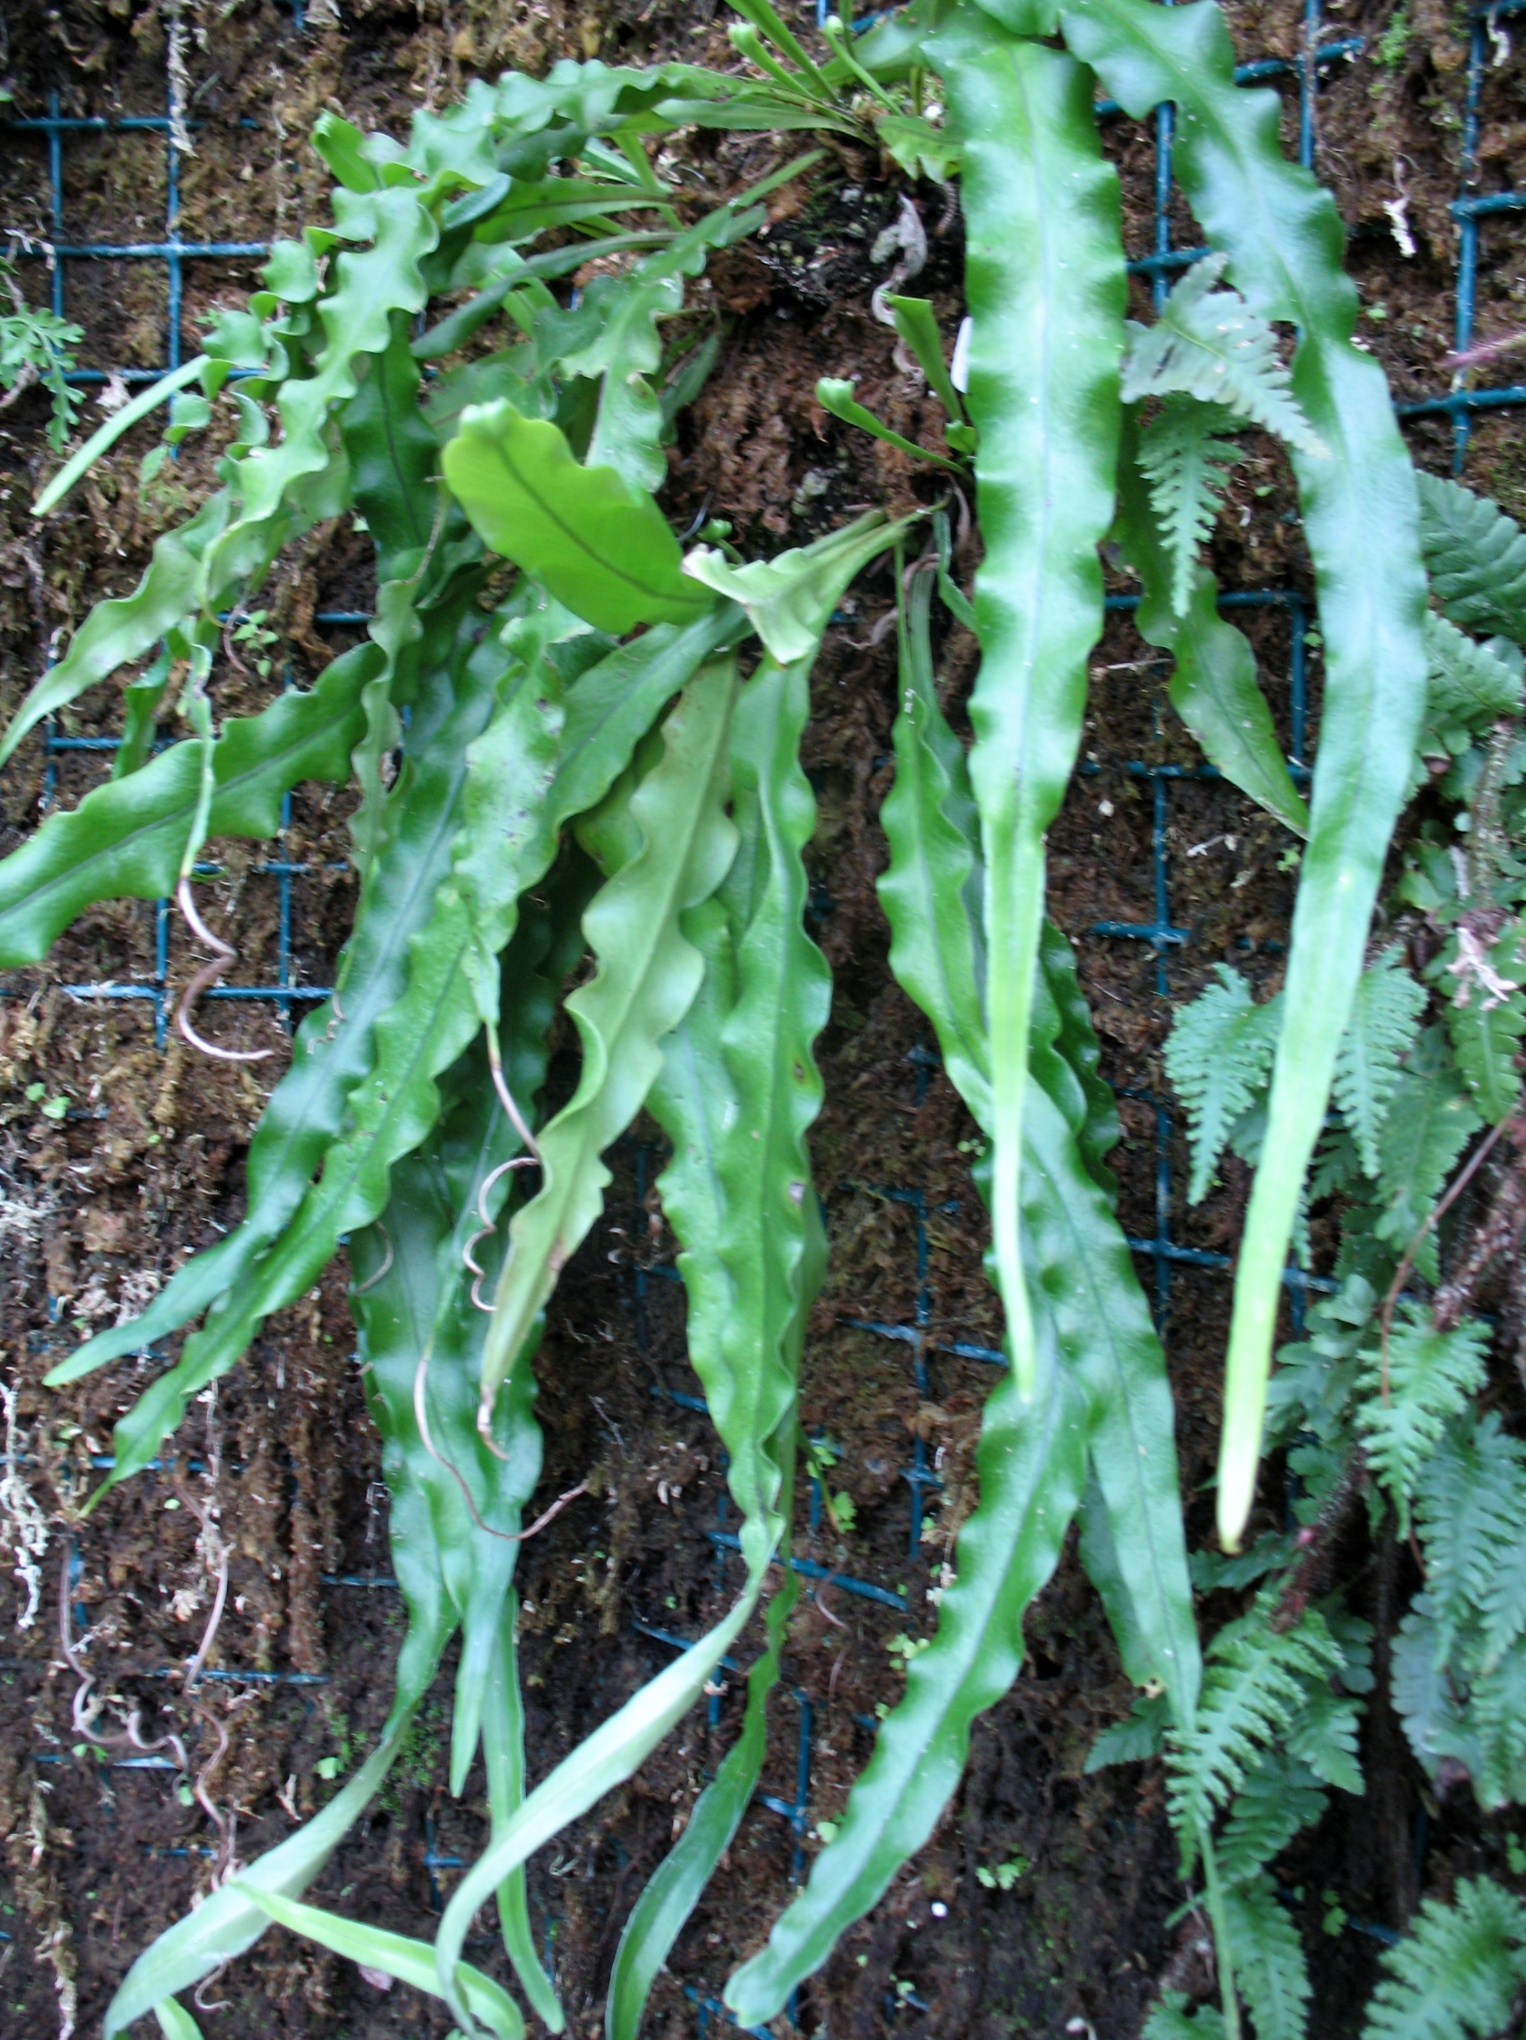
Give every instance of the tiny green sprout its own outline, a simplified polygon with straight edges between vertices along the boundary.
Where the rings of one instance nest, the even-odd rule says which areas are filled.
[[[830,1843],[838,1831],[841,1822],[825,1819],[816,1823],[815,1832],[818,1838],[824,1843]]]
[[[338,1756],[330,1754],[320,1758],[314,1764],[314,1773],[326,1781],[331,1781],[339,1775],[341,1764]]]
[[[61,1093],[45,1099],[40,1108],[44,1117],[56,1122],[62,1121],[67,1115],[69,1108],[69,1100]]]
[[[1323,1933],[1332,1938],[1339,1936],[1345,1929],[1349,1921],[1349,1917],[1336,1892],[1327,1888],[1321,1895],[1322,1911],[1321,1926]]]
[[[1507,1865],[1512,1875],[1519,1877],[1526,1876],[1526,1848],[1515,1833],[1511,1832],[1505,1836],[1505,1849]]]
[[[184,1781],[180,1781],[175,1788],[175,1796],[181,1805],[188,1808],[194,1804],[194,1794],[189,1784]]]
[[[34,1103],[40,1102],[46,1094],[46,1086],[40,1082],[33,1082],[27,1086],[24,1092],[24,1096],[27,1102]]]
[[[887,1652],[893,1656],[899,1656],[907,1663],[929,1648],[929,1638],[913,1638],[903,1633],[889,1638],[886,1646]]]
[[[976,1872],[977,1880],[984,1888],[992,1890],[1010,1891],[1026,1876],[1032,1867],[1030,1859],[1020,1853],[1015,1853],[1005,1861],[993,1867],[979,1866]]]

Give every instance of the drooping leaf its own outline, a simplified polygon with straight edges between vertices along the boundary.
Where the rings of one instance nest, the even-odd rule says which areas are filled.
[[[1173,166],[1211,245],[1226,252],[1235,285],[1259,319],[1297,327],[1289,391],[1328,457],[1292,449],[1318,592],[1327,671],[1307,849],[1302,862],[1267,1128],[1239,1258],[1229,1347],[1218,1497],[1221,1536],[1233,1546],[1244,1527],[1254,1488],[1282,1277],[1311,1155],[1323,1125],[1336,1056],[1361,967],[1386,849],[1408,788],[1424,705],[1423,581],[1414,479],[1381,370],[1352,340],[1359,309],[1356,290],[1340,269],[1342,232],[1333,202],[1308,173],[1281,156],[1277,94],[1240,88],[1224,18],[1214,6],[1161,7],[1144,0],[1081,0],[1061,14],[1065,39],[1131,116],[1139,119],[1167,100],[1178,109]]]
[[[696,546],[684,559],[684,575],[742,607],[771,656],[783,666],[811,657],[846,587],[867,564],[894,543],[905,525],[887,523],[880,512],[871,512],[811,547],[790,550],[772,559],[733,567],[717,549]]]
[[[975,583],[981,666],[969,708],[976,738],[970,761],[986,867],[987,1014],[992,1057],[993,1222],[998,1282],[1020,1393],[1031,1383],[1030,1313],[1020,1246],[1020,1197],[1030,1012],[1043,917],[1045,833],[1059,807],[1079,748],[1089,655],[1103,625],[1099,548],[1112,521],[1119,418],[1118,381],[1125,295],[1116,175],[1100,156],[1088,73],[1065,57],[986,27],[955,22],[930,45],[965,152],[963,200],[969,233],[966,285],[972,319],[967,412],[979,436],[975,475],[986,558]]]

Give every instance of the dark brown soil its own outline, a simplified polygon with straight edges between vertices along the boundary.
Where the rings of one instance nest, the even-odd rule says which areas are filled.
[[[151,999],[78,1000],[63,988],[153,981],[162,925],[149,905],[95,911],[0,1003],[0,1353],[18,1390],[17,1469],[50,1522],[36,1619],[6,1629],[0,1697],[0,2031],[92,2033],[132,1956],[208,1887],[218,1830],[165,1769],[134,1768],[79,1736],[57,1624],[60,1575],[113,1724],[136,1704],[145,1738],[177,1733],[246,1862],[323,1801],[385,1714],[401,1605],[386,1586],[385,1501],[339,1271],[274,1325],[185,1430],[181,1460],[78,1517],[136,1362],[55,1394],[39,1382],[83,1328],[110,1323],[241,1212],[243,1151],[269,1076],[157,1045]],[[967,1167],[968,1124],[892,978],[875,890],[895,693],[884,573],[858,585],[819,665],[807,761],[818,795],[816,932],[835,970],[834,1014],[820,1053],[829,1099],[813,1143],[835,1251],[807,1349],[804,1421],[836,1446],[853,1528],[801,1511],[800,1551],[905,1603],[831,1589],[796,1616],[765,1788],[786,1814],[757,1804],[661,1982],[648,2030],[679,2040],[738,1955],[756,1946],[868,1751],[875,1708],[899,1691],[895,1639],[927,1633],[938,1572],[971,1499],[971,1454],[998,1330]],[[1135,2035],[1180,1935],[1167,1924],[1181,1897],[1154,1769],[1081,1775],[1090,1740],[1129,1697],[1097,1603],[1070,1558],[1030,1618],[1024,1679],[976,1730],[970,1770],[951,1817],[803,1996],[806,2031],[990,2040],[1088,2021],[1109,2040]],[[530,1767],[539,1776],[642,1681],[719,1610],[729,1579],[708,1534],[723,1518],[723,1480],[683,1353],[681,1304],[651,1207],[652,1156],[628,1143],[603,1224],[564,1281],[540,1363],[548,1499],[598,1467],[595,1491],[526,1548],[522,1565]],[[1180,1140],[1155,1110],[1169,1010],[1227,956],[1273,981],[1292,892],[1280,833],[1197,763],[1165,700],[1160,664],[1116,616],[1098,653],[1085,765],[1051,845],[1054,915],[1076,939],[1110,1078],[1124,1090],[1123,1216],[1131,1236],[1227,1256],[1237,1235],[1243,1185],[1186,1211]],[[327,188],[305,135],[324,106],[393,130],[477,77],[570,55],[726,61],[725,10],[709,1],[308,0],[305,33],[275,0],[181,7],[196,152],[177,166],[182,238],[246,243],[293,230]],[[801,542],[862,505],[927,501],[925,471],[818,410],[819,375],[857,374],[861,399],[914,439],[935,422],[869,311],[871,243],[897,207],[876,163],[848,155],[830,199],[778,210],[770,235],[713,272],[730,333],[719,370],[682,429],[668,500],[676,523],[707,507],[754,549]],[[1367,339],[1407,401],[1447,386],[1466,47],[1439,0],[1348,0],[1326,32],[1368,41],[1327,75],[1315,156],[1351,227]],[[140,430],[45,528],[25,508],[47,464],[36,395],[0,414],[0,708],[8,712],[91,602],[132,582],[155,535],[210,472],[211,448],[192,446],[140,500]],[[551,1940],[574,2034],[593,2034],[621,1920],[733,1732],[735,1691],[530,1868],[532,1910]],[[0,0],[0,74],[18,114],[160,115],[171,9],[148,0]],[[398,1930],[422,1934],[486,1829],[480,1776],[457,1805],[443,1785],[448,1720],[434,1702],[392,1787],[322,1880],[324,1899]],[[317,789],[296,797],[275,875],[250,846],[220,845],[216,911],[238,935],[241,983],[276,986],[290,926],[289,988],[327,984],[351,905],[342,797]],[[325,2040],[446,2031],[434,2008],[274,1931],[212,1988],[208,2032]],[[1320,1892],[1335,1887],[1353,1913],[1397,1925],[1404,1897],[1382,1866],[1408,1847],[1417,1781],[1397,1755],[1377,1821],[1307,1845],[1307,1938],[1320,1963],[1321,2036],[1353,2032],[1374,1944],[1319,1935]],[[61,221],[69,244],[159,241],[168,193],[163,135],[119,132],[65,137]],[[1211,1469],[1227,1292],[1222,1270],[1144,1260],[1169,1340],[1188,1494]],[[88,367],[162,364],[169,302],[159,261],[70,261],[65,294]],[[1253,448],[1214,544],[1224,586],[1308,593],[1286,466]],[[298,681],[354,635],[316,619],[370,599],[352,546],[325,534],[279,570],[267,606]],[[1526,182],[1526,103],[1518,48],[1484,74],[1475,191]],[[99,752],[65,752],[50,773],[34,741],[0,779],[0,852],[15,845],[47,799],[72,802],[107,769]],[[1474,339],[1505,338],[1526,324],[1520,227],[1504,216],[1482,227]],[[53,237],[45,137],[9,134],[0,164],[0,231]],[[214,1500],[234,1556],[212,1681],[181,1695],[211,1594],[190,1500]],[[1526,515],[1519,415],[1494,414],[1475,429],[1468,473]],[[1294,618],[1284,602],[1243,617],[1288,741]],[[1153,136],[1112,123],[1133,250],[1152,245]],[[1303,0],[1231,5],[1241,54],[1297,59]],[[246,258],[187,260],[181,334],[250,285]],[[923,189],[932,259],[918,286],[957,318],[961,225]],[[281,1044],[281,1001],[220,1004],[216,1033],[230,1047]],[[71,739],[117,728],[116,690],[103,688],[60,719]],[[1456,1869],[1472,1868],[1473,1830],[1450,1808],[1431,1844]],[[955,712],[972,677],[972,645],[952,631],[942,657]],[[1420,457],[1449,465],[1451,425],[1417,424]],[[740,182],[765,152],[729,143],[717,167]],[[165,923],[172,985],[190,968],[178,928]],[[1526,355],[1504,354],[1482,380],[1526,379]],[[1007,1891],[978,1875],[1022,1862]],[[915,1466],[939,1480],[918,1510]],[[1178,200],[1174,244],[1197,240]],[[46,265],[22,264],[35,300]]]

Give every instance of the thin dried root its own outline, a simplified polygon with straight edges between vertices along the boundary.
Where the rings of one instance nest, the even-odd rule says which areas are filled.
[[[468,1239],[462,1249],[462,1261],[474,1278],[469,1298],[476,1309],[490,1315],[495,1307],[481,1298],[481,1285],[488,1276],[475,1259],[474,1250],[479,1242],[494,1235],[498,1227],[487,1210],[486,1200],[493,1186],[501,1176],[518,1169],[538,1166],[537,1158],[524,1154],[499,1165],[483,1180],[478,1197],[478,1211],[482,1224]]]
[[[390,1235],[379,1219],[376,1223],[385,1243],[386,1252],[383,1263],[362,1283],[352,1289],[352,1296],[357,1298],[365,1294],[383,1280],[394,1264],[394,1250]]]
[[[588,1493],[587,1481],[582,1482],[559,1497],[528,1528],[517,1533],[504,1533],[487,1524],[480,1515],[468,1485],[458,1467],[438,1450],[432,1439],[427,1416],[427,1381],[430,1352],[426,1347],[416,1370],[413,1394],[413,1406],[421,1440],[428,1455],[455,1479],[473,1524],[484,1533],[500,1541],[520,1543],[536,1536],[571,1502]],[[506,1460],[509,1456],[489,1440],[497,1457]]]
[[[493,1032],[490,1028],[485,1035],[491,1074],[496,1092],[506,1114],[529,1154],[539,1164],[541,1154],[538,1145],[507,1084],[503,1071],[499,1047]]]
[[[199,969],[185,988],[176,1013],[176,1028],[191,1046],[210,1058],[232,1062],[251,1063],[265,1060],[274,1052],[269,1049],[239,1051],[223,1048],[208,1041],[197,1032],[191,1023],[190,1014],[201,997],[220,980],[237,951],[208,928],[193,903],[189,876],[181,876],[176,895],[181,913],[196,939],[215,953],[214,958]]]

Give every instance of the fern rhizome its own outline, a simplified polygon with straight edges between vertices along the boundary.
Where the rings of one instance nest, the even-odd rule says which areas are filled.
[[[0,865],[0,963],[29,966],[97,900],[170,897],[208,960],[186,985],[176,1023],[192,1049],[228,1056],[202,1000],[234,953],[197,904],[209,844],[270,836],[299,781],[353,784],[357,908],[332,997],[304,1022],[251,1142],[243,1222],[176,1271],[136,1319],[95,1334],[49,1378],[61,1384],[184,1335],[120,1419],[102,1498],[152,1464],[190,1409],[341,1251],[389,1489],[392,1557],[409,1616],[385,1732],[324,1807],[277,1848],[242,1866],[219,1841],[204,1901],[131,1964],[105,2023],[195,2033],[186,1994],[275,1926],[443,2000],[463,2034],[566,2026],[526,1897],[524,1862],[635,1772],[736,1653],[750,1663],[740,1734],[626,1920],[605,1996],[606,2033],[625,2040],[756,1789],[800,1584],[792,1563],[800,1359],[826,1248],[808,1149],[833,984],[807,915],[814,795],[800,761],[816,650],[856,576],[893,573],[900,678],[882,896],[894,974],[923,1012],[971,1121],[1009,1362],[983,1412],[975,1486],[935,1619],[835,1828],[763,1946],[738,1947],[725,2001],[744,2028],[772,2020],[924,1843],[954,1795],[974,1722],[1019,1676],[1025,1612],[1053,1573],[1073,1521],[1140,1704],[1094,1761],[1162,1755],[1187,1907],[1202,1910],[1214,1949],[1196,1995],[1167,1987],[1149,2030],[1294,2040],[1314,2030],[1306,1945],[1278,1860],[1362,1774],[1364,1707],[1381,1691],[1434,1784],[1500,1808],[1526,1787],[1525,1453],[1483,1305],[1521,1245],[1519,1066],[1526,978],[1520,710],[1526,541],[1488,505],[1444,483],[1417,488],[1378,366],[1352,339],[1357,307],[1330,198],[1280,154],[1276,98],[1240,87],[1215,7],[920,0],[818,63],[764,0],[745,0],[735,73],[561,62],[542,80],[512,74],[393,140],[324,114],[313,139],[334,180],[332,217],[275,246],[249,305],[213,319],[202,355],[125,407],[44,491],[47,509],[132,422],[169,401],[165,455],[218,420],[217,486],[160,539],[138,587],[93,609],[12,722],[0,759],[91,686],[130,673],[113,776]],[[1045,915],[1045,840],[1078,759],[1108,549],[1135,579],[1140,635],[1165,656],[1171,703],[1208,761],[1301,845],[1297,908],[1276,996],[1225,966],[1179,1021],[1168,1060],[1194,1136],[1193,1196],[1233,1157],[1253,1171],[1227,1349],[1216,1554],[1189,1556],[1164,1355],[1115,1209],[1118,1124],[1067,940]],[[600,1218],[611,1148],[646,1110],[668,1145],[657,1189],[684,1288],[689,1356],[725,1451],[744,1577],[723,1616],[542,1778],[525,1777],[513,1575],[520,1542],[543,1522],[534,1358],[563,1267]],[[776,558],[741,558],[721,517],[678,538],[660,502],[676,420],[719,352],[688,292],[797,180],[831,194],[837,138],[880,147],[906,177],[955,186],[966,229],[965,326],[953,356],[926,300],[883,300],[946,419],[942,447],[913,446],[827,377],[821,408],[926,460],[925,512],[893,523],[876,511]],[[1279,439],[1294,470],[1319,597],[1326,691],[1308,799],[1288,769],[1248,642],[1223,616],[1203,553],[1246,427]],[[453,1639],[452,1791],[483,1761],[489,1830],[425,1944],[311,1902],[308,1890],[397,1763]],[[1372,1999],[1372,2036],[1420,2035],[1441,1991],[1457,2030],[1491,2033],[1521,1999],[1521,1904],[1484,1874],[1428,1900]],[[259,590],[282,552],[340,518],[366,537],[376,577],[366,640],[250,716],[219,713],[224,669],[265,657]],[[1135,117],[1175,104],[1177,172],[1209,248],[1146,327],[1128,322],[1119,194],[1094,119],[1101,96]],[[690,133],[745,133],[768,173],[724,195],[679,172]],[[1388,1628],[1334,1561],[1362,1533],[1414,1567]],[[966,749],[939,698],[938,651],[955,628],[979,640]],[[1325,1285],[1268,1388],[1290,1247]],[[1419,791],[1398,891],[1372,928],[1395,822]],[[577,1046],[575,1083],[548,1081],[552,1030]],[[85,1678],[75,1712],[85,1742],[105,1733]],[[479,1963],[465,1953],[486,1905],[498,1940]]]

